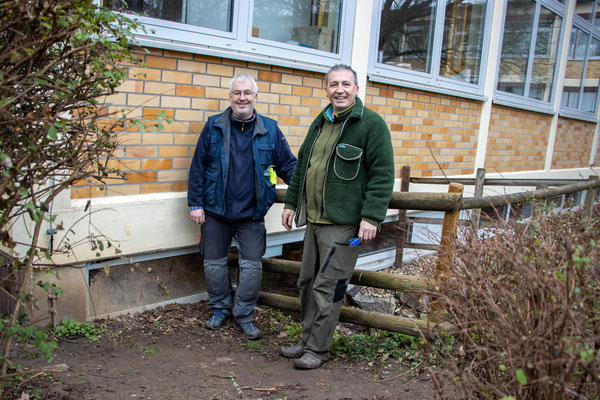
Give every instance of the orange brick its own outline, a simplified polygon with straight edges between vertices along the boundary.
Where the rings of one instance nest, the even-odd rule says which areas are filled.
[[[151,146],[126,146],[125,150],[127,157],[135,158],[136,157],[157,157],[157,147]]]
[[[281,73],[272,72],[268,71],[259,71],[258,79],[262,81],[264,81],[277,82],[277,83],[281,82],[282,77]]]
[[[146,159],[142,161],[142,170],[151,170],[168,169],[172,168],[173,164],[173,160],[169,158],[165,158],[167,159]]]
[[[174,182],[172,185],[172,190],[175,192],[180,192],[187,191],[188,186],[188,182],[187,181],[185,182]]]
[[[299,86],[294,86],[292,90],[292,93],[297,96],[311,96],[312,94],[312,89],[307,87]]]
[[[302,100],[301,104],[304,106],[319,107],[320,107],[321,103],[319,99],[314,98],[304,97]],[[322,110],[318,110],[319,112]]]
[[[173,160],[173,168],[176,169],[189,169],[191,164],[192,158],[177,158]]]
[[[107,167],[111,169],[117,169],[123,171],[127,171],[138,170],[140,167],[140,159],[120,159],[116,160],[114,159],[107,162]]]
[[[81,199],[90,198],[103,197],[105,194],[105,186],[91,186],[89,187],[83,187],[71,188],[71,199]]]
[[[143,110],[143,118],[145,119],[149,119],[158,120],[158,114],[160,114],[164,113],[163,119],[166,118],[174,118],[175,113],[173,109],[169,109],[153,108],[145,107]]]
[[[191,123],[190,130],[191,133],[201,133],[204,127],[205,123],[203,122],[200,122],[196,123]]]
[[[150,56],[146,56],[145,62],[147,67],[151,68],[168,69],[176,69],[177,63],[176,59],[161,57],[163,56],[152,56],[148,55]]]
[[[186,85],[177,85],[176,91],[176,95],[179,96],[202,97],[204,97],[205,93],[205,88],[200,86]]]
[[[152,182],[156,182],[157,176],[157,171],[145,171],[143,172],[130,172],[126,173],[126,179],[127,183],[139,183]]]

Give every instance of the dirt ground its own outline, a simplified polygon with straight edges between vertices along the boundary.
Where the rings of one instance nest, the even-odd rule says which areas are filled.
[[[289,344],[284,325],[268,308],[256,308],[256,322],[265,334],[259,341],[249,341],[230,326],[218,331],[207,330],[202,325],[209,315],[207,304],[203,302],[197,304],[171,305],[142,313],[94,322],[105,329],[99,340],[92,342],[83,337],[66,339],[57,338],[59,350],[52,362],[26,356],[34,348],[18,343],[13,352],[13,362],[37,370],[44,368],[57,372],[47,372],[24,384],[11,396],[22,399],[33,398],[33,388],[37,386],[41,399],[304,399],[434,399],[434,391],[432,381],[425,372],[394,359],[379,360],[369,363],[349,362],[336,355],[320,369],[307,371],[295,370],[291,361],[278,355],[279,347]]]

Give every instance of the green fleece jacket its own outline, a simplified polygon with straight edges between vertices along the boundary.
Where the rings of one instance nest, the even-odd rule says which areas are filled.
[[[385,218],[389,203],[392,195],[395,176],[393,152],[390,133],[384,120],[376,113],[364,106],[361,100],[357,97],[351,114],[344,122],[325,167],[326,171],[323,189],[323,210],[328,219],[334,224],[360,224],[360,220],[365,220],[378,227]],[[298,227],[306,224],[306,201],[305,186],[308,166],[316,139],[321,132],[325,119],[324,113],[328,106],[314,120],[298,153],[298,162],[287,191],[283,199],[287,208],[296,210],[295,222]]]

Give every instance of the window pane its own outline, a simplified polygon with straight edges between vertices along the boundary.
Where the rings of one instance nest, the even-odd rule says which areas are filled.
[[[339,32],[342,0],[254,0],[252,36],[275,41],[336,53],[338,52]]]
[[[119,10],[123,9],[130,12],[150,17],[224,31],[231,32],[232,8],[232,0],[131,0],[121,1],[111,1],[113,10]]]
[[[537,33],[535,54],[533,64],[532,75],[530,87],[529,97],[548,102],[550,98],[558,49],[561,24],[561,18],[552,12],[542,6],[541,8]]]
[[[578,15],[588,21],[591,21],[592,14],[595,1],[596,0],[577,0],[575,12],[577,16]]]
[[[470,2],[461,2],[457,1],[449,2],[446,8],[440,70],[440,75],[475,84],[479,82],[479,75],[484,29],[485,15],[487,0],[474,0]]]
[[[598,94],[598,89],[600,73],[600,41],[593,37],[589,48],[587,64],[584,80],[584,84],[581,111],[588,112],[595,112],[596,108],[596,101]]]
[[[507,6],[500,65],[498,81],[498,90],[519,95],[524,95],[524,88],[530,48],[533,25],[535,6],[534,2],[530,0],[509,0]]]
[[[435,12],[437,5],[437,0],[385,0],[382,7],[378,53],[378,62],[422,72],[430,73],[435,23]]]
[[[588,35],[575,27],[573,27],[570,41],[569,56],[567,63],[567,68],[561,104],[566,107],[577,109],[579,105],[579,100],[581,85],[583,71],[584,57],[587,46]]]
[[[594,15],[594,20],[593,22],[595,27],[600,27],[600,0],[597,0],[596,5],[596,7]]]

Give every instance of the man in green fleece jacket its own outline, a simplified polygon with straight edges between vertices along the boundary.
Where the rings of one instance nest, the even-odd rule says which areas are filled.
[[[285,206],[282,216],[282,225],[289,230],[294,220],[297,226],[306,226],[302,264],[298,285],[300,290],[302,333],[299,344],[279,350],[282,356],[294,358],[294,366],[299,369],[312,369],[320,367],[328,358],[330,345],[338,320],[344,295],[360,251],[360,245],[355,245],[357,239],[364,243],[374,239],[385,216],[392,195],[395,175],[391,136],[385,121],[373,111],[365,107],[357,96],[359,89],[355,71],[345,65],[334,65],[325,76],[326,94],[331,103],[314,120],[299,151],[297,165],[284,198]]]

